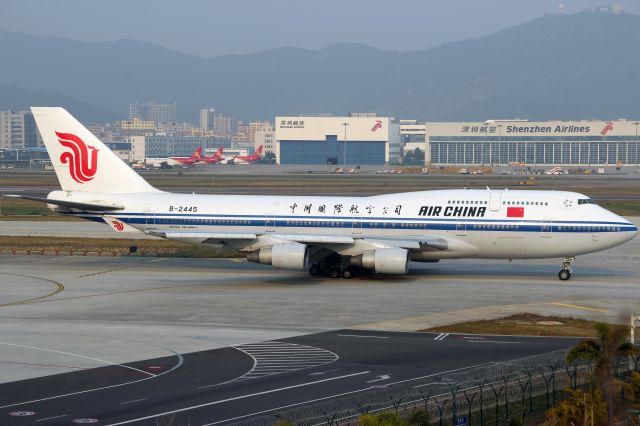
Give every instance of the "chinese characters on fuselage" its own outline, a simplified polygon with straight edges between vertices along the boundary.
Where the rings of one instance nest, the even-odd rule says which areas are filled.
[[[325,214],[332,209],[334,215],[346,212],[352,215],[359,215],[363,214],[372,215],[376,213],[376,207],[371,205],[367,205],[361,208],[361,206],[356,204],[351,204],[349,207],[342,204],[336,204],[327,208],[326,204],[317,205],[311,204],[305,204],[300,206],[295,202],[289,206],[292,214],[295,214],[298,207],[302,207],[302,213],[306,213],[308,216],[314,213]],[[397,205],[395,206],[385,206],[378,208],[379,214],[386,215],[393,213],[400,216],[402,209],[402,205]]]

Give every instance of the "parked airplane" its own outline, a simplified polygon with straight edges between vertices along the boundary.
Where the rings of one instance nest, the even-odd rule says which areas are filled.
[[[168,157],[167,161],[169,165],[177,165],[192,166],[199,162],[203,160],[202,153],[202,147],[198,147],[192,154],[190,157]]]
[[[206,156],[202,157],[202,158],[201,162],[207,164],[215,164],[220,162],[224,160],[223,152],[224,148],[223,146],[220,146],[216,152],[210,157],[206,157]]]
[[[56,212],[108,223],[116,232],[142,232],[168,239],[209,246],[228,247],[245,254],[248,260],[284,269],[309,271],[312,275],[325,274],[335,277],[350,277],[355,269],[362,268],[388,274],[405,274],[412,262],[436,262],[442,259],[470,258],[493,259],[515,259],[562,258],[561,280],[570,279],[573,256],[605,250],[630,240],[639,232],[632,223],[598,206],[588,196],[571,192],[523,190],[438,190],[362,197],[340,196],[195,195],[164,192],[151,186],[62,108],[34,108],[32,111],[62,188],[52,192],[45,198],[16,196],[47,203]]]
[[[234,164],[250,164],[259,161],[262,157],[263,145],[261,145],[255,150],[254,154],[250,155],[242,156],[236,156],[232,159]]]

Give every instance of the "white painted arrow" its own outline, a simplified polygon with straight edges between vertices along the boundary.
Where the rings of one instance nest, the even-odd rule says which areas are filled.
[[[367,383],[372,383],[387,380],[391,378],[391,376],[387,374],[383,375],[376,376],[379,378],[372,380],[365,382]]]

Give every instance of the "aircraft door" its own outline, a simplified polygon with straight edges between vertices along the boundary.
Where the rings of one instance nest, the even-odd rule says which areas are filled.
[[[267,215],[265,218],[265,232],[275,232],[275,216],[273,215]]]
[[[490,191],[489,211],[499,211],[501,206],[501,200],[502,192],[500,191]]]
[[[552,236],[553,227],[552,222],[550,219],[543,219],[541,226],[541,236],[544,238],[551,238]]]
[[[358,216],[354,216],[352,219],[352,233],[355,234],[362,234],[362,217]]]
[[[156,222],[154,210],[148,207],[144,207],[143,210],[143,216],[145,221],[146,229],[149,230],[155,230],[156,228]]]
[[[467,225],[466,220],[462,219],[456,222],[456,235],[459,236],[466,236],[467,234]]]

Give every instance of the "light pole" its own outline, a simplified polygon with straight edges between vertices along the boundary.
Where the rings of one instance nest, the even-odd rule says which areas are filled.
[[[636,149],[636,165],[638,165],[638,143],[639,145],[638,136],[638,126],[640,123],[639,121],[635,121],[633,124],[635,125],[635,129]]]
[[[344,127],[344,136],[343,145],[344,143],[343,150],[343,166],[347,167],[346,166],[346,162],[347,144],[347,126],[350,124],[346,122],[341,123]]]

